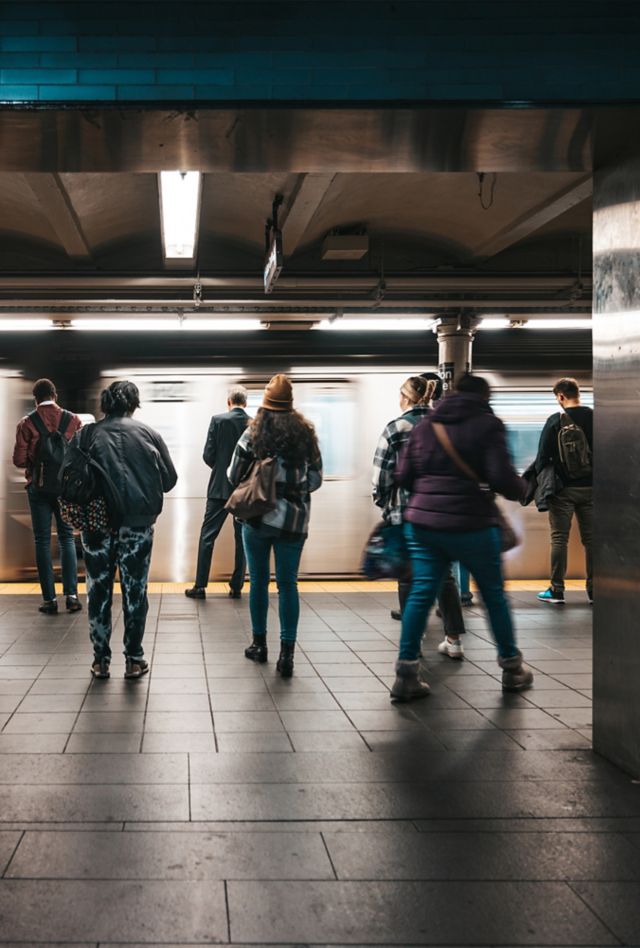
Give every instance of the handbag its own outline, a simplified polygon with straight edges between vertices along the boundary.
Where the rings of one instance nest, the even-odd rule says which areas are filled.
[[[370,579],[390,579],[407,580],[411,572],[410,559],[404,536],[402,524],[392,524],[382,520],[372,531],[365,545],[361,568],[365,575]]]
[[[269,457],[262,459],[256,459],[251,466],[246,476],[231,494],[225,505],[225,509],[231,512],[237,519],[245,521],[258,518],[275,509],[277,500],[277,480],[278,462],[276,457]]]
[[[455,465],[482,489],[480,479],[475,472],[461,457],[451,441],[445,427],[439,423],[432,422],[432,428],[439,444]],[[521,541],[509,520],[500,510],[496,502],[494,493],[486,490],[494,509],[494,513],[501,536],[501,552],[506,552],[518,546]]]
[[[63,500],[59,501],[60,514],[64,522],[78,530],[92,532],[109,532],[112,528],[105,498],[100,496],[92,499],[85,505]]]

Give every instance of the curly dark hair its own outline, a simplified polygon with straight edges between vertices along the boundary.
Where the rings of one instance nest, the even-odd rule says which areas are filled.
[[[287,465],[296,466],[315,460],[321,453],[313,424],[297,411],[282,412],[259,408],[257,413],[250,426],[253,451],[258,458],[276,455],[282,458]]]
[[[114,382],[106,389],[101,394],[100,402],[103,413],[108,416],[131,414],[140,406],[139,390],[133,382],[125,380],[119,380]]]

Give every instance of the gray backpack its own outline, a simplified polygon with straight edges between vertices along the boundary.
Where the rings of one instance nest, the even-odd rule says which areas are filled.
[[[560,421],[560,426],[558,434],[558,448],[560,461],[564,472],[570,480],[574,480],[586,477],[592,474],[592,456],[588,441],[583,429],[572,420],[568,414],[561,412]]]

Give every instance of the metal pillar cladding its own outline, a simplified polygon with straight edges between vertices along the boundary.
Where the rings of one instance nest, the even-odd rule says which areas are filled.
[[[637,393],[640,368],[640,148],[635,154],[606,165],[594,175],[593,224],[594,313],[593,318],[593,344],[595,407],[594,424],[594,583],[593,717],[595,750],[632,774],[640,775],[640,637],[638,633],[638,613],[640,609],[640,400]]]
[[[453,389],[457,377],[471,370],[473,338],[480,321],[474,314],[459,313],[451,315],[444,315],[437,320],[434,330],[436,332],[439,346],[438,361],[440,374],[443,380],[443,395],[450,393]]]

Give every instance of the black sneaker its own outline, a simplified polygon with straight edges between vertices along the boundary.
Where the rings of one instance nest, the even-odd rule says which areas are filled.
[[[144,659],[136,659],[126,658],[126,664],[124,676],[125,679],[137,679],[149,672],[149,665]]]
[[[91,667],[91,673],[94,678],[101,679],[108,679],[110,676],[110,665],[109,660],[104,658],[100,659],[96,659]]]
[[[66,607],[67,611],[71,613],[78,612],[82,610],[82,605],[77,596],[74,595],[66,597]]]
[[[554,590],[551,586],[543,592],[542,592],[537,595],[537,600],[551,604],[565,604],[564,591],[560,590]]]
[[[232,599],[240,599],[242,596],[242,591],[237,589],[230,588],[228,593],[228,597]]]
[[[48,615],[54,615],[58,613],[58,605],[56,599],[49,601],[44,601],[38,608],[38,612]]]
[[[391,618],[397,621],[401,621],[402,617],[402,614],[400,610],[394,610],[391,610],[390,614]]]
[[[184,591],[186,597],[193,599],[203,600],[206,599],[206,592],[205,588],[194,585],[193,587],[189,588]]]

